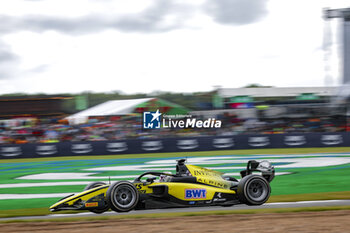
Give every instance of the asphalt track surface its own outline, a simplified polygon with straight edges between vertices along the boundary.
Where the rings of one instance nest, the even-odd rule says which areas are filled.
[[[153,214],[164,213],[187,212],[197,212],[208,211],[231,210],[237,210],[260,209],[283,208],[311,207],[330,206],[343,206],[350,205],[350,200],[322,200],[320,201],[309,201],[289,202],[267,203],[263,205],[259,206],[249,206],[242,204],[229,207],[211,206],[213,207],[200,207],[178,208],[162,209],[144,210],[132,211],[124,213],[118,213],[111,211],[109,211],[99,215],[93,213],[87,212],[72,214],[66,214],[54,213],[49,215],[43,216],[27,216],[19,217],[1,218],[0,221],[15,220],[41,220],[59,218],[83,217],[100,216],[130,215],[141,214]]]

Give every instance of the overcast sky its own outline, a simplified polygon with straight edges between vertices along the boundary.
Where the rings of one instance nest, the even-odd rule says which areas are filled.
[[[337,44],[333,43],[332,52],[328,63],[332,65],[331,71],[333,79],[325,82],[323,45],[324,23],[321,12],[324,7],[339,8],[350,6],[349,0],[162,0],[2,0],[0,4],[0,94],[20,92],[31,93],[76,93],[84,91],[100,92],[121,91],[125,93],[150,92],[159,90],[177,92],[210,91],[215,86],[236,88],[253,83],[282,87],[337,85],[339,81]],[[333,22],[330,26],[336,36],[337,23]]]

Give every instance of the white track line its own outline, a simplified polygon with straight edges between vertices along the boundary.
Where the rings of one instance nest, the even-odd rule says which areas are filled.
[[[50,198],[63,197],[73,194],[71,193],[52,193],[48,194],[0,194],[0,200],[15,199],[28,199],[45,198]]]
[[[341,202],[345,200],[317,200],[315,201],[304,201],[288,202],[281,202],[267,203],[263,205],[276,205],[293,204],[303,204],[320,203],[332,203]]]
[[[29,187],[33,187],[50,186],[61,186],[78,185],[85,185],[90,183],[92,182],[86,181],[80,181],[78,182],[52,182],[34,183],[23,183],[5,184],[0,184],[0,188],[12,188]]]

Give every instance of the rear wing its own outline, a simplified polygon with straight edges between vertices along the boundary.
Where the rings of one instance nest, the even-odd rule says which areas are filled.
[[[260,162],[253,160],[249,160],[247,164],[247,169],[240,172],[242,178],[253,173],[254,172],[261,172],[261,175],[269,182],[270,182],[274,179],[275,175],[275,170],[271,163],[266,160],[264,160]]]

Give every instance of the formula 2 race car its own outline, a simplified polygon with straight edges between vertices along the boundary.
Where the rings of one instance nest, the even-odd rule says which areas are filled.
[[[225,206],[230,206],[242,203],[249,205],[260,205],[266,202],[270,195],[271,189],[269,183],[273,180],[275,173],[274,167],[267,161],[258,162],[254,160],[249,161],[246,169],[240,172],[242,178],[239,181],[231,176],[225,176],[221,173],[216,171],[192,165],[187,164],[185,159],[177,160],[176,170],[176,174],[172,174],[159,172],[148,172],[144,173],[138,177],[132,182],[126,181],[119,181],[108,184],[101,182],[94,182],[87,185],[83,192],[65,197],[50,207],[50,211],[71,210],[89,210],[95,213],[102,213],[110,209],[119,212],[126,212],[132,210],[178,207],[201,206],[210,206],[214,205]],[[259,172],[260,174],[253,174],[253,172]]]

